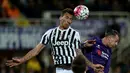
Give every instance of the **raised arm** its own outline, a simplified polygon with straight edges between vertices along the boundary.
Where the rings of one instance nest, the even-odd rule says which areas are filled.
[[[39,54],[40,51],[44,48],[47,43],[48,45],[50,33],[52,32],[52,30],[48,30],[42,37],[40,43],[33,49],[29,51],[26,55],[21,58],[12,58],[12,60],[8,60],[6,64],[6,65],[11,67],[19,65],[25,62],[35,56]]]
[[[25,56],[21,58],[21,61],[24,62],[39,54],[39,52],[46,46],[44,45],[39,43],[35,48],[28,52]]]
[[[79,48],[81,47],[80,36],[78,32],[77,31],[75,38],[74,36],[75,41],[74,39],[74,43],[76,50],[77,57],[79,55],[80,55],[84,56],[82,52]],[[85,57],[87,65],[91,67],[93,67],[93,63],[91,62],[86,58]]]
[[[93,69],[95,69],[93,70],[97,73],[99,73],[99,72],[104,70],[104,66],[103,66],[99,64],[94,64],[87,59],[83,54],[80,49],[76,49],[77,57],[79,55],[83,55],[81,56],[85,57],[86,63],[87,65]]]
[[[38,44],[35,48],[29,51],[26,55],[21,58],[12,58],[12,60],[8,60],[6,64],[7,66],[11,67],[19,65],[25,62],[35,56],[39,54],[39,53],[45,46],[42,44]]]
[[[86,62],[87,65],[93,68],[93,66],[94,64],[87,59],[83,54],[81,50],[80,49],[76,49],[77,57],[79,55],[83,55],[81,56],[85,57]]]
[[[76,51],[77,57],[79,55],[83,55],[81,56],[85,57],[86,61],[86,63],[89,67],[93,68],[95,72],[100,72],[98,71],[104,70],[104,66],[103,66],[99,64],[94,64],[87,59],[83,54],[81,50],[82,49],[78,49],[81,48],[80,37],[79,33],[76,33],[75,42],[74,40]],[[95,45],[95,40],[88,40],[86,41],[85,42],[84,47],[91,47],[94,43]]]

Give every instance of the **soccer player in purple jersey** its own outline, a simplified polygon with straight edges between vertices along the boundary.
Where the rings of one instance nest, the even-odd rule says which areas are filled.
[[[81,48],[83,53],[86,57],[87,58],[93,63],[96,64],[100,64],[104,66],[104,70],[97,73],[108,73],[109,71],[110,64],[111,62],[112,48],[114,48],[118,45],[119,41],[119,35],[117,31],[115,30],[109,30],[105,32],[105,35],[102,39],[98,37],[93,37],[83,43],[82,42]],[[89,67],[87,72],[90,73],[95,73],[93,69]]]

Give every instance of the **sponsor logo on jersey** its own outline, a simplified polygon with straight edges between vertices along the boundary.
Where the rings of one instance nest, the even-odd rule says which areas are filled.
[[[53,43],[54,47],[56,45],[69,45],[69,42],[67,41],[58,41],[55,43]]]

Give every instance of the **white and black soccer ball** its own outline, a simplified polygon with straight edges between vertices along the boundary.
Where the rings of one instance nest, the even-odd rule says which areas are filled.
[[[82,20],[87,19],[89,14],[89,10],[88,7],[87,7],[84,5],[79,5],[75,7],[74,10],[74,14],[77,19]]]

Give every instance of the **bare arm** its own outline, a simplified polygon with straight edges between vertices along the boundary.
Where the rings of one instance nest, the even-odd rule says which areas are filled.
[[[45,46],[42,44],[38,44],[35,48],[28,52],[25,56],[21,58],[21,61],[24,62],[39,54],[39,53]]]
[[[77,56],[78,55],[83,55],[81,56],[85,57],[86,61],[87,65],[93,68],[93,66],[94,64],[87,59],[83,54],[81,50],[80,49],[76,49]]]
[[[80,49],[76,49],[77,57],[79,55],[83,55],[81,56],[85,57],[86,62],[86,63],[89,67],[93,68],[96,73],[100,73],[99,72],[104,70],[104,66],[103,66],[99,64],[94,64],[88,60],[83,54],[81,50]]]
[[[7,60],[6,65],[10,67],[16,66],[21,64],[25,62],[35,56],[39,54],[39,52],[46,46],[43,44],[47,44],[49,41],[49,36],[52,30],[48,30],[42,37],[42,38],[39,44],[33,49],[26,54],[26,55],[21,58],[12,58],[11,60]]]
[[[12,58],[12,60],[7,60],[6,65],[10,67],[13,67],[21,64],[35,56],[39,54],[39,53],[45,46],[42,44],[38,44],[35,48],[28,52],[24,57],[20,58]]]

